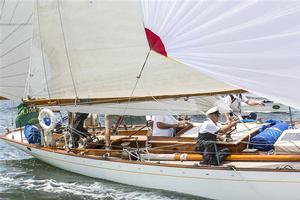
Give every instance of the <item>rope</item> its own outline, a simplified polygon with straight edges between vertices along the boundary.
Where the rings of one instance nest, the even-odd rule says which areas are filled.
[[[72,132],[73,133],[74,133],[82,137],[86,137],[85,136],[87,137],[91,137],[87,134],[88,133],[82,132],[74,128],[70,127],[66,127],[67,130]]]
[[[159,101],[153,96],[151,94],[151,98],[156,102],[161,105],[162,105],[166,104]],[[171,113],[172,113],[172,110],[170,109],[166,106],[165,109],[166,110]]]
[[[137,149],[138,149],[141,151],[146,151],[148,155],[149,153],[149,151],[154,150],[164,149],[164,152],[177,153],[189,153],[198,154],[196,153],[202,154],[205,152],[203,151],[187,151],[187,150],[180,152],[181,151],[175,152],[173,151],[175,150],[165,149],[164,148],[172,147],[176,147],[180,146],[187,145],[186,143],[181,143],[183,144],[177,144],[167,145],[156,147],[135,148],[131,148],[133,151]],[[92,138],[92,137],[83,132],[81,132],[71,127],[66,127],[64,128],[68,131],[71,131],[80,136],[81,137],[83,137],[83,135],[88,135],[86,136]],[[120,148],[124,148],[120,145],[115,145],[111,144],[111,147]],[[216,152],[215,151],[211,152],[206,151],[205,153],[212,154],[214,154],[215,156]],[[249,143],[251,144],[255,144],[270,145],[274,145],[272,144],[271,144],[253,143]],[[285,153],[287,152],[279,151],[274,152],[277,153]],[[125,137],[121,139],[126,139],[131,138],[129,137]],[[206,141],[209,142],[213,142],[217,144],[216,141]],[[245,143],[247,144],[249,142],[243,142],[243,141],[240,143]],[[138,139],[137,136],[136,139]],[[293,142],[291,141],[290,141],[291,143]],[[227,153],[230,154],[232,153]]]
[[[41,31],[40,23],[39,14],[40,13],[39,10],[39,0],[37,0],[36,2],[37,6],[36,4],[37,8],[37,16],[38,28],[40,40],[41,50],[43,65],[44,73],[46,84],[48,95],[49,98],[51,98],[50,93],[49,86],[48,82],[46,68],[45,63],[44,59],[45,60],[44,56],[43,45]]]
[[[142,75],[142,73],[143,71],[149,56],[151,51],[151,50],[150,48],[147,54],[143,64],[137,77],[136,76],[136,81],[132,91],[127,102],[126,106],[122,115],[126,115],[125,114],[127,110],[131,99],[134,93],[140,79]]]
[[[71,77],[74,90],[75,95],[76,97],[75,101],[75,105],[77,104],[78,94],[76,88],[74,79],[73,74],[71,69],[71,65],[68,52],[66,41],[65,35],[63,27],[62,17],[60,7],[60,0],[57,0],[58,8],[60,22],[62,33],[64,44],[66,55],[68,63],[68,65]]]

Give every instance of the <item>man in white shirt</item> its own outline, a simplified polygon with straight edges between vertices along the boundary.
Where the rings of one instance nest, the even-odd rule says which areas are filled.
[[[221,164],[217,162],[217,160],[221,161],[224,160],[227,155],[228,154],[224,154],[225,150],[221,150],[220,153],[219,151],[216,144],[218,134],[219,135],[223,135],[227,133],[227,132],[231,130],[231,128],[235,126],[237,122],[236,119],[230,121],[228,125],[222,127],[218,127],[216,123],[218,122],[220,113],[219,112],[217,107],[213,107],[206,112],[207,117],[208,117],[206,121],[201,125],[200,130],[198,136],[196,147],[196,151],[200,152],[203,156],[203,164]],[[218,152],[220,158],[216,158],[216,152]],[[228,148],[226,151],[228,152]]]
[[[248,99],[245,95],[241,94],[232,94],[224,97],[223,100],[226,104],[227,105],[231,108],[232,112],[238,116],[239,116],[240,119],[242,119],[241,114],[242,113],[241,106],[242,102],[243,102],[249,105],[263,105],[265,104],[261,101],[253,99]],[[230,113],[225,113],[225,118],[226,116],[227,124],[230,120]]]
[[[153,116],[153,129],[152,136],[162,136],[171,137],[175,135],[176,128],[179,127],[184,126],[184,122],[180,122],[176,120],[173,116],[169,115],[167,116]]]

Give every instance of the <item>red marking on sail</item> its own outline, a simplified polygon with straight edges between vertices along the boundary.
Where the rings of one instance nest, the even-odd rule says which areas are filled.
[[[146,28],[145,29],[145,30],[147,38],[150,48],[158,53],[163,54],[161,55],[167,56],[167,51],[166,53],[165,47],[162,41],[159,36],[154,33],[150,30]]]

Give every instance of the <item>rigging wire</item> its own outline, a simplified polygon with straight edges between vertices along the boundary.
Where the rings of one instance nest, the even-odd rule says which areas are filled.
[[[42,59],[43,64],[44,74],[46,85],[47,90],[48,94],[48,97],[51,98],[49,87],[49,85],[47,75],[46,68],[45,64],[44,51],[41,32],[40,22],[39,13],[40,13],[39,10],[39,0],[36,1],[37,13],[37,20],[38,26],[39,36],[41,49]]]
[[[11,24],[13,18],[14,18],[16,10],[19,4],[20,0],[18,0],[15,7],[14,8],[13,13],[10,19],[9,24]]]
[[[136,89],[140,79],[142,75],[144,69],[146,65],[146,63],[149,57],[151,51],[150,47],[149,50],[147,54],[143,64],[137,77],[136,76],[136,81],[133,88],[131,93],[129,97],[125,108],[122,115],[126,115],[125,114],[127,110],[131,99]]]
[[[74,79],[72,71],[71,66],[68,50],[67,46],[66,41],[63,25],[61,12],[60,7],[60,0],[57,0],[58,7],[59,17],[62,33],[64,44],[66,55],[68,63],[68,67],[70,72],[71,77],[74,90],[76,98],[75,101],[75,106],[77,103],[78,95],[77,90],[76,88]]]

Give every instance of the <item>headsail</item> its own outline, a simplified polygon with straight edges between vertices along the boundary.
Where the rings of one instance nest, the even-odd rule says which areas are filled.
[[[232,1],[208,0],[199,1],[195,0],[142,0],[141,4],[145,28],[155,34],[165,49],[165,53],[161,53],[161,48],[153,49],[158,52],[196,69],[219,80],[279,102],[300,108],[300,96],[297,92],[300,81],[300,26],[299,22],[300,14],[300,2],[275,0],[265,1],[261,0],[255,1],[246,1],[242,0]]]
[[[32,40],[32,27],[31,20],[33,8],[33,2],[30,0],[25,1],[13,0],[1,0],[0,3],[0,72],[0,96],[11,99],[19,99],[23,98],[26,80],[28,75],[28,71],[30,60],[30,51]]]

